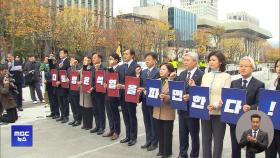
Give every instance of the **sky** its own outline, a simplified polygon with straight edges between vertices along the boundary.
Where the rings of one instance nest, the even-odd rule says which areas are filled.
[[[229,12],[235,12],[244,11],[255,17],[259,20],[260,24],[260,28],[261,27],[271,32],[273,37],[269,41],[273,43],[273,44],[277,44],[279,45],[279,10],[279,0],[218,0],[218,17],[221,21],[222,20],[226,19],[226,14]],[[124,13],[129,13],[133,12],[133,8],[134,6],[138,6],[140,2],[139,1],[141,0],[113,0],[114,6],[114,16],[118,15],[120,10]],[[172,0],[173,5],[178,6],[180,6],[180,0]],[[162,4],[170,4],[170,0],[158,0],[164,3]]]

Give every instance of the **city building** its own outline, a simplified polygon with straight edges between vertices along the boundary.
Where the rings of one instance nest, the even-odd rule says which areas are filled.
[[[199,17],[204,17],[216,19],[218,18],[218,13],[217,0],[181,0],[181,7],[185,8],[190,11],[194,13]]]
[[[179,8],[171,6],[159,5],[154,5],[156,6],[140,7],[134,7],[134,13],[140,15],[144,15],[149,16],[153,18],[168,22],[171,27],[171,29],[174,29],[176,33],[175,35],[177,39],[177,43],[179,40],[180,42],[179,46],[186,47],[191,47],[193,44],[193,39],[192,34],[196,31],[197,27],[197,16],[193,13],[190,12],[183,8]]]
[[[99,24],[97,25],[100,26],[102,28],[110,28],[112,27],[113,13],[113,0],[57,0],[56,4],[59,9],[59,10],[63,10],[66,7],[71,7],[86,8],[91,10],[94,11],[95,17],[100,20],[98,20]]]
[[[161,5],[162,4],[158,1],[160,0],[140,0],[140,7],[144,7],[157,5]]]
[[[193,13],[190,12],[183,9],[178,8],[174,7],[170,7],[169,9],[168,7],[168,21],[171,26],[176,32],[175,36],[182,42],[182,45],[180,46],[189,47],[193,47],[193,34],[197,29],[197,16]]]

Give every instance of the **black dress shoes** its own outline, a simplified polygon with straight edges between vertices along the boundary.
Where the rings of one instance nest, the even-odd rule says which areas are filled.
[[[159,152],[155,155],[158,156],[162,156],[163,154]]]
[[[69,119],[65,117],[66,118],[62,118],[64,119],[60,122],[62,123],[66,123],[70,120]]]
[[[73,127],[81,125],[81,122],[79,121],[74,121],[76,122],[72,125]]]
[[[75,120],[70,122],[69,121],[68,125],[72,125],[75,124],[76,121]]]
[[[62,121],[63,119],[63,117],[60,117],[55,120],[57,121]]]
[[[130,139],[129,138],[125,138],[121,140],[120,143],[126,143],[130,141]]]
[[[97,135],[102,135],[105,131],[103,129],[99,129],[97,133]]]
[[[90,133],[94,133],[98,132],[98,128],[93,128],[95,129],[90,130]]]
[[[141,148],[144,149],[149,147],[150,145],[150,143],[147,143],[143,145],[142,144]]]
[[[147,151],[152,151],[156,149],[157,147],[157,145],[150,145],[147,149]]]
[[[131,140],[128,142],[128,146],[132,146],[136,144],[137,141],[135,140]]]

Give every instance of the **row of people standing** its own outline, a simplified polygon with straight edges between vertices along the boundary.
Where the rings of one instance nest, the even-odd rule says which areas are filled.
[[[121,106],[126,133],[126,137],[119,142],[126,143],[130,146],[134,145],[137,141],[137,125],[136,108],[137,104],[125,102],[124,95],[124,88],[125,76],[139,77],[141,87],[137,89],[141,94],[142,110],[144,121],[146,137],[146,143],[140,147],[149,151],[155,150],[159,144],[158,156],[167,157],[171,156],[172,152],[172,141],[173,125],[175,118],[175,110],[170,107],[168,80],[184,81],[186,86],[186,93],[184,97],[185,102],[189,100],[188,90],[190,86],[202,86],[210,88],[210,105],[207,107],[211,118],[207,121],[191,118],[187,112],[178,110],[179,122],[179,130],[180,150],[179,157],[198,157],[200,152],[199,145],[200,122],[202,129],[202,154],[204,158],[217,158],[222,157],[223,143],[226,128],[226,124],[220,121],[221,109],[222,105],[221,98],[221,88],[234,88],[247,89],[247,94],[246,105],[243,105],[243,111],[246,112],[252,109],[256,109],[258,102],[258,93],[260,88],[264,88],[264,83],[251,76],[255,66],[254,61],[249,57],[245,57],[241,59],[239,68],[242,78],[231,82],[230,75],[225,72],[226,62],[225,57],[221,51],[213,51],[208,55],[209,72],[205,74],[197,68],[198,62],[198,54],[191,52],[185,54],[184,59],[185,70],[178,76],[174,73],[174,69],[171,64],[165,63],[159,66],[160,70],[156,66],[157,56],[152,53],[146,54],[145,59],[148,68],[142,71],[137,62],[133,60],[135,53],[133,49],[128,49],[123,54],[125,64],[119,65],[119,57],[116,53],[109,56],[109,67],[108,72],[115,72],[119,74],[119,83],[117,87],[120,91],[120,97],[116,98],[107,96],[103,94],[97,94],[94,87],[95,75],[95,70],[105,70],[102,64],[102,56],[98,54],[93,54],[92,57],[84,57],[82,71],[92,71],[92,88],[89,93],[79,91],[79,106],[70,102],[74,118],[73,125],[79,125],[82,117],[83,122],[82,128],[88,130],[92,133],[96,133],[105,137],[109,137],[113,140],[117,139],[120,134],[120,116],[118,107]],[[163,93],[159,96],[163,101],[162,105],[158,108],[153,108],[146,105],[145,98],[146,93],[145,90],[146,79],[161,79]],[[57,62],[58,70],[68,70],[74,66],[77,61],[73,56],[67,69],[62,67],[68,64],[66,55],[68,54],[66,50],[60,50],[60,61]],[[232,158],[241,157],[241,150],[235,136],[234,125],[230,125],[232,146]],[[61,111],[61,117],[57,120],[63,123],[68,122],[69,110],[62,109],[68,105],[63,101],[71,95],[63,97],[59,103]],[[105,130],[106,112],[109,122],[110,131],[104,134]],[[273,151],[279,150],[278,138],[276,134],[274,142]],[[189,140],[189,134],[192,141],[191,145],[192,149],[188,156]],[[59,82],[57,82],[57,87],[52,88],[57,92],[61,87]],[[253,153],[247,153],[245,157],[254,157]],[[95,128],[92,129],[93,116],[95,119]],[[268,154],[276,152],[266,152],[267,157],[274,157]],[[50,115],[55,117],[55,112]],[[64,95],[69,93],[65,91]],[[214,145],[212,149],[212,141]],[[81,117],[74,117],[80,115]],[[75,108],[79,110],[73,110]]]

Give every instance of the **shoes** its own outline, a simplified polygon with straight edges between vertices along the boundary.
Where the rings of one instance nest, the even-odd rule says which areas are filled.
[[[22,107],[18,107],[18,111],[23,111],[23,108]]]
[[[147,143],[143,145],[142,144],[141,148],[144,149],[149,147],[150,145],[150,143]]]
[[[60,117],[55,120],[57,121],[62,121],[63,119],[63,117]]]
[[[37,101],[33,101],[33,104],[37,104],[38,102]]]
[[[107,133],[102,135],[102,137],[112,137],[114,133],[110,131],[110,132]]]
[[[90,130],[90,133],[94,133],[98,132],[98,128],[93,128],[95,129]]]
[[[97,135],[102,135],[105,131],[103,129],[99,129],[97,133]]]
[[[45,103],[45,100],[42,100],[41,103]]]
[[[159,152],[155,155],[158,156],[162,156],[163,154]]]
[[[121,140],[120,143],[126,143],[130,141],[130,139],[129,138],[125,138]]]
[[[136,144],[137,141],[135,140],[131,140],[128,142],[128,146],[132,146]]]
[[[66,123],[70,120],[66,117],[62,119],[64,120],[61,121],[61,123]]]
[[[57,115],[56,115],[55,115],[51,118],[53,119],[57,119],[61,117]]]
[[[68,125],[73,125],[75,122],[75,120],[70,122],[69,121]]]
[[[79,121],[75,121],[75,123],[71,125],[73,126],[73,127],[81,125],[81,122]]]
[[[111,136],[111,140],[115,140],[119,138],[119,135],[115,133],[114,133],[112,137]]]
[[[157,147],[157,145],[150,145],[147,149],[147,151],[152,151],[156,149]]]

